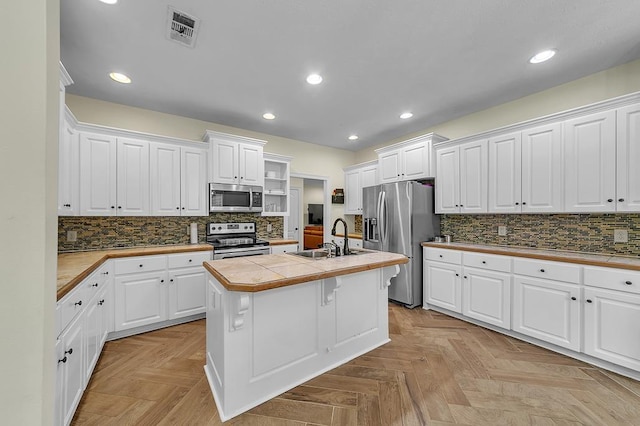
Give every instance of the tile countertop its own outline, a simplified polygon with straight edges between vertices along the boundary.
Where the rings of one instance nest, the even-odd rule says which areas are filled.
[[[403,255],[393,253],[365,250],[368,252],[352,256],[343,256],[327,259],[315,260],[289,254],[281,254],[216,260],[205,262],[204,267],[229,291],[257,292],[342,275],[350,274],[393,265],[408,263],[408,258]]]
[[[362,234],[360,233],[348,233],[348,238],[353,239],[362,239]],[[336,233],[336,237],[340,237],[342,238],[344,237],[344,233]]]
[[[458,250],[492,254],[531,258],[543,260],[556,261],[594,266],[617,268],[640,271],[640,257],[588,253],[557,250],[519,247],[486,245],[466,243],[445,243],[423,242],[422,247],[428,247]]]
[[[192,245],[173,245],[119,249],[65,253],[58,254],[57,283],[57,300],[59,300],[83,280],[108,259],[113,258],[150,255],[180,253],[194,251],[203,251],[212,250],[212,246],[208,244],[196,244]]]
[[[268,238],[265,240],[268,241],[270,246],[283,245],[295,244],[299,244],[300,243],[296,240],[290,239],[276,238],[272,239]]]

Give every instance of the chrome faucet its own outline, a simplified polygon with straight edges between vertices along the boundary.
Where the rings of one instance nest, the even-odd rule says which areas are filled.
[[[340,256],[340,247],[334,242],[325,242],[318,246],[321,248],[328,248],[328,258]]]
[[[334,221],[333,226],[331,231],[331,235],[335,236],[336,234],[336,226],[339,221],[343,223],[344,229],[344,240],[343,255],[349,255],[350,251],[348,243],[348,232],[347,223],[341,218],[339,218]]]

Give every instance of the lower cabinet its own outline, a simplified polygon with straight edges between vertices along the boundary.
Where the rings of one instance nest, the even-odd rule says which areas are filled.
[[[173,319],[185,317],[206,312],[206,275],[203,266],[196,267],[180,269],[169,272],[169,289],[168,300],[169,306],[168,319]]]
[[[500,272],[465,267],[463,272],[462,289],[462,314],[469,317],[506,329],[510,329],[511,323],[511,274]]]
[[[423,290],[424,298],[424,304],[438,306],[458,313],[462,313],[461,269],[460,265],[451,264],[440,262],[424,262],[424,277],[425,285]]]
[[[79,314],[69,325],[59,337],[56,347],[57,364],[56,405],[56,424],[69,425],[82,396],[85,386],[84,356],[83,327],[84,318]]]
[[[516,275],[514,279],[513,316],[513,330],[520,333],[566,348],[576,351],[580,350],[581,323],[580,310],[580,286],[573,284]]]
[[[285,245],[278,245],[270,246],[271,254],[280,254],[294,252],[298,251],[298,245],[296,244],[287,244]]]
[[[167,276],[166,271],[159,271],[133,274],[121,276],[116,275],[114,288],[115,300],[115,332],[159,322],[167,319],[167,294],[166,290],[167,282]]]

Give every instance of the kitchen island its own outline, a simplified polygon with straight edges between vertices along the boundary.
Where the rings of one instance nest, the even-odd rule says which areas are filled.
[[[388,288],[391,279],[399,273],[399,265],[409,262],[406,257],[398,254],[372,251],[360,251],[357,255],[318,259],[285,254],[216,260],[203,263],[209,274],[207,289],[207,351],[205,371],[222,420],[226,421],[298,385],[388,342]]]

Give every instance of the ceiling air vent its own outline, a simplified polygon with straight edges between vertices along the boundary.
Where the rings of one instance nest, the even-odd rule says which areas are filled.
[[[168,20],[167,37],[169,39],[190,47],[194,47],[200,20],[183,12],[177,10],[170,6],[168,8]]]

